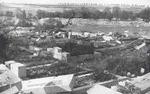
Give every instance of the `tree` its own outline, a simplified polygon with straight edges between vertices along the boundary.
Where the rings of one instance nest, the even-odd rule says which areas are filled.
[[[22,12],[22,18],[25,19],[27,18],[26,11],[24,9]]]
[[[25,10],[17,9],[17,13],[16,14],[17,18],[22,19],[26,19],[27,18],[26,11]]]
[[[103,17],[106,19],[110,20],[114,17],[113,16],[111,12],[111,8],[110,7],[106,7],[103,11]]]
[[[45,17],[46,12],[42,10],[38,10],[36,13],[36,16],[40,19]]]
[[[136,20],[137,16],[137,14],[132,12],[133,11],[129,11],[128,13],[129,15],[129,19],[134,20]]]
[[[90,12],[88,8],[83,7],[81,8],[82,18],[86,18],[84,19],[89,18],[90,14]]]
[[[34,18],[33,17],[32,13],[28,13],[28,14],[27,18],[32,19],[30,18]]]
[[[121,10],[120,7],[113,7],[112,11],[113,17],[117,19],[118,20],[119,19],[121,14]]]
[[[0,63],[4,63],[4,61],[5,61],[9,58],[10,54],[8,57],[8,54],[7,54],[9,50],[8,49],[11,42],[11,40],[8,34],[8,33],[11,31],[4,28],[8,26],[3,24],[6,23],[2,20],[0,20]]]
[[[64,10],[62,14],[62,17],[66,18],[70,18],[74,17],[75,13],[74,10]]]
[[[4,16],[4,14],[1,10],[0,15],[0,16]]]
[[[149,22],[150,20],[150,8],[148,7],[144,9],[138,14],[140,18],[142,18],[145,22]]]
[[[27,14],[25,10],[18,9],[17,14],[16,15],[19,20],[17,26],[25,27],[32,26],[32,24],[30,20],[30,18],[29,20]]]
[[[13,17],[13,12],[9,11],[6,11],[6,16],[9,17]]]
[[[95,19],[99,19],[101,14],[102,13],[98,10],[94,8],[91,8],[90,13],[90,18]]]
[[[1,62],[0,63],[3,63],[7,58],[6,51],[7,53],[8,43],[9,45],[8,41],[9,43],[8,38],[4,33],[1,33],[0,36],[0,60]]]
[[[119,17],[123,20],[125,20],[129,19],[129,12],[125,11],[122,11],[121,13],[121,17]]]
[[[42,23],[39,23],[36,28],[38,31],[43,31],[50,30],[48,31],[54,30],[60,28],[64,27],[63,26],[63,24],[61,23],[62,22],[55,19],[46,18],[44,19],[43,17],[42,21],[43,19]]]

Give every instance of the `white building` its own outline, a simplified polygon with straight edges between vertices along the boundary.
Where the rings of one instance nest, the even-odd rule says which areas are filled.
[[[62,48],[58,47],[54,47],[53,49],[54,51],[53,52],[53,56],[55,59],[62,60],[67,60],[70,54],[67,52],[62,52]]]
[[[15,61],[6,61],[5,64],[8,68],[10,68],[11,71],[17,76],[21,78],[27,77],[26,76],[26,66],[23,64],[19,63]]]
[[[21,79],[18,77],[8,69],[5,65],[1,64],[0,65],[0,94],[15,94],[16,93],[22,89],[22,86]]]

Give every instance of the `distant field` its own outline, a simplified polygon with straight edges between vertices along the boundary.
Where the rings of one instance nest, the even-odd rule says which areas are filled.
[[[135,32],[139,32],[143,31],[150,32],[150,26],[145,26],[147,27],[141,26],[142,27],[128,26],[113,26],[99,25],[100,26],[96,25],[87,25],[81,26],[71,25],[73,26],[69,26],[68,29],[71,29],[73,31],[78,31],[76,32],[82,31],[97,32],[107,32],[105,33],[112,32],[122,32],[127,30],[130,31]]]
[[[149,23],[139,22],[133,22],[131,23],[133,24],[129,24],[132,22],[129,21],[121,21],[117,23],[113,24],[113,22],[108,22],[100,20],[100,21],[84,20],[81,19],[80,21],[76,21],[76,23],[74,20],[72,21],[73,25],[68,26],[67,29],[71,29],[70,30],[78,32],[81,31],[97,32],[106,32],[104,33],[113,32],[123,32],[129,30],[127,31],[136,32],[140,32],[149,33],[150,31],[150,25]]]

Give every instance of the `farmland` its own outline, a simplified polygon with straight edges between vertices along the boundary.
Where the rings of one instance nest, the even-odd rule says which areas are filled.
[[[143,23],[142,24],[137,22],[127,21],[120,21],[120,23],[118,22],[114,22],[116,21],[112,22],[103,21],[99,20],[101,21],[87,20],[85,22],[84,18],[83,21],[81,18],[81,20],[74,23],[72,21],[73,25],[72,26],[68,26],[67,29],[70,29],[74,31],[82,31],[97,32],[106,32],[104,33],[113,32],[120,32],[129,31],[137,33],[144,32],[149,32],[150,26],[149,24]],[[105,23],[107,24],[104,24]]]

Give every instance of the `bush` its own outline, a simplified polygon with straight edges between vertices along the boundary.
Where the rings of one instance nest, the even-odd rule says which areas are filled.
[[[69,42],[67,43],[65,43],[65,45],[61,47],[63,51],[69,52],[71,56],[75,56],[87,54],[93,54],[94,52],[94,47],[91,45],[79,45],[75,43]]]
[[[140,68],[145,68],[147,72],[148,68],[147,70],[147,65],[146,58],[136,57],[137,56],[126,57],[118,56],[114,56],[110,58],[106,61],[108,65],[107,66],[106,70],[108,70],[114,73],[120,75],[124,75],[124,77],[127,73],[128,72],[129,72],[136,75],[137,77],[137,75],[141,75],[140,72]]]

